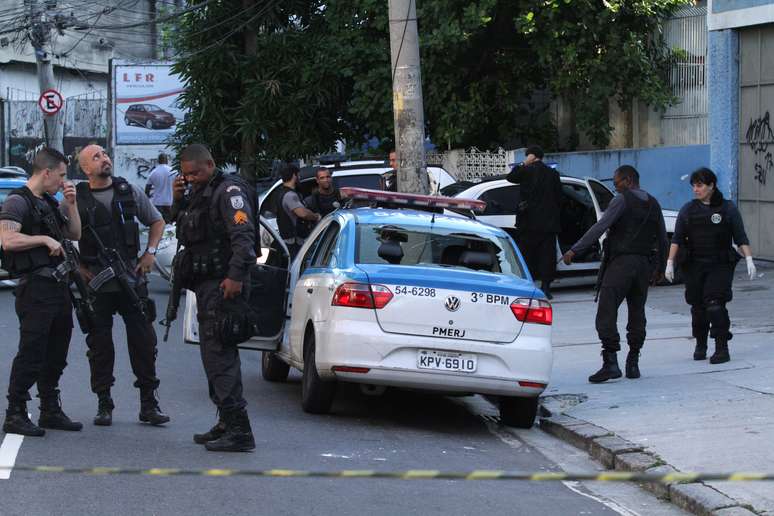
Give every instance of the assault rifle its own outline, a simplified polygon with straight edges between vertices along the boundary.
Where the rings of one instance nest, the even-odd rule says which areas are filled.
[[[172,323],[176,320],[179,307],[182,289],[182,285],[179,277],[180,271],[179,263],[181,259],[180,248],[180,242],[179,239],[176,251],[172,264],[172,271],[170,283],[170,292],[164,320],[160,324],[166,327],[163,338],[163,342],[167,342]]]
[[[132,306],[142,313],[147,319],[148,315],[144,304],[130,282],[131,275],[128,267],[119,253],[114,249],[106,247],[95,230],[90,224],[85,226],[90,232],[98,246],[98,260],[103,270],[92,279],[88,285],[93,291],[98,291],[104,284],[112,279],[116,279],[120,287],[123,294],[127,296]]]
[[[78,293],[73,292],[72,288],[68,288],[78,323],[83,333],[87,334],[94,328],[95,314],[93,303],[93,294],[89,289],[80,273],[80,257],[77,250],[71,241],[64,237],[57,222],[57,217],[54,212],[50,213],[42,218],[42,222],[47,226],[52,235],[62,244],[64,261],[52,271],[52,277],[58,281],[69,285],[74,284]]]

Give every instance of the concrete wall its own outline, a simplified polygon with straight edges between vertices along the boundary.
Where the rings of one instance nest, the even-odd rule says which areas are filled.
[[[174,150],[163,145],[123,145],[114,147],[113,165],[115,174],[124,177],[130,182],[143,188],[146,184],[149,173],[157,163],[158,154],[163,152],[171,156],[175,155]]]
[[[692,199],[691,189],[685,177],[697,168],[708,165],[710,157],[709,145],[694,145],[696,146],[664,147],[645,149],[633,149],[547,154],[543,161],[557,164],[557,168],[562,174],[580,178],[589,177],[600,179],[610,178],[617,167],[626,164],[634,166],[641,175],[641,185],[658,199],[663,208],[677,210],[685,203]],[[524,157],[523,148],[513,152],[513,158],[509,163],[522,161]],[[605,183],[612,188],[612,182]]]

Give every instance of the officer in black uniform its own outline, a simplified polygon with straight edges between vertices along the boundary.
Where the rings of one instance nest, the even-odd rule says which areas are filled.
[[[55,149],[44,148],[34,157],[32,174],[25,186],[12,191],[5,200],[0,217],[0,239],[3,249],[3,268],[20,280],[16,289],[16,311],[20,324],[20,339],[18,352],[12,363],[8,394],[8,407],[3,427],[3,432],[32,436],[44,436],[44,428],[74,431],[81,431],[82,423],[72,421],[62,410],[59,396],[58,383],[65,367],[73,325],[68,281],[57,281],[56,268],[62,264],[64,253],[60,238],[79,239],[81,230],[74,185],[65,181],[67,158]],[[26,403],[30,398],[28,390],[37,382],[40,404],[40,417],[37,426],[29,420]],[[51,196],[63,188],[64,199],[61,205]]]
[[[603,367],[588,379],[592,384],[622,377],[617,360],[617,353],[620,349],[620,336],[617,329],[618,308],[625,298],[628,308],[627,341],[629,348],[626,363],[626,378],[640,378],[639,355],[646,336],[645,306],[649,284],[658,280],[666,257],[668,244],[661,207],[655,198],[639,187],[639,173],[632,166],[624,165],[615,170],[614,179],[615,189],[621,194],[614,198],[598,222],[587,231],[563,256],[564,262],[569,265],[575,255],[585,252],[609,229],[606,241],[603,276],[599,292],[599,301],[596,318],[596,328],[602,344]]]
[[[316,176],[317,190],[303,200],[307,208],[323,217],[341,207],[341,198],[338,189],[333,187],[332,174],[328,168],[321,167],[316,170]]]
[[[283,183],[275,197],[277,202],[274,208],[277,215],[278,230],[289,251],[291,259],[295,257],[304,241],[309,234],[310,230],[321,218],[320,214],[314,212],[305,206],[296,191],[298,180],[299,168],[292,164],[285,164],[280,171],[281,178]]]
[[[208,432],[194,435],[194,441],[212,451],[251,451],[255,445],[242,388],[240,359],[237,345],[251,337],[251,322],[245,317],[250,307],[246,307],[251,267],[256,264],[256,225],[254,217],[254,194],[248,184],[238,176],[225,174],[216,168],[211,153],[204,145],[194,144],[184,148],[179,157],[182,176],[176,179],[173,190],[174,200],[172,213],[177,222],[178,239],[185,248],[175,259],[175,281],[179,280],[182,287],[193,291],[196,295],[201,357],[208,382],[210,397],[218,409],[219,420]],[[186,183],[192,187],[186,196]]]
[[[171,419],[160,410],[156,396],[159,381],[156,375],[157,338],[152,323],[155,318],[155,306],[148,295],[146,274],[150,272],[164,227],[164,219],[140,188],[129,184],[124,178],[113,176],[112,161],[99,145],[89,145],[79,153],[79,165],[89,180],[77,185],[78,207],[83,225],[83,233],[80,243],[82,273],[88,282],[107,269],[104,260],[100,259],[100,240],[105,248],[115,250],[127,266],[126,285],[135,291],[141,302],[134,304],[123,289],[119,280],[115,278],[108,281],[97,290],[94,305],[95,326],[87,336],[88,356],[91,372],[91,389],[98,397],[98,410],[93,424],[101,426],[111,426],[114,406],[110,390],[116,380],[113,376],[115,350],[112,336],[113,314],[120,314],[125,324],[130,361],[136,380],[134,384],[140,391],[140,406],[139,421],[160,426]],[[139,240],[139,225],[137,220],[150,227],[147,248],[141,251]]]
[[[685,281],[685,300],[691,307],[693,337],[697,340],[693,356],[694,360],[706,360],[708,333],[715,339],[715,353],[709,358],[712,365],[730,361],[728,342],[731,338],[729,315],[725,305],[732,300],[732,279],[739,255],[732,247],[732,239],[745,257],[749,280],[755,279],[756,271],[749,243],[739,211],[732,201],[724,199],[717,187],[717,176],[708,168],[700,168],[689,177],[695,199],[682,207],[677,220],[664,276],[670,281],[674,280],[675,259],[677,260]]]

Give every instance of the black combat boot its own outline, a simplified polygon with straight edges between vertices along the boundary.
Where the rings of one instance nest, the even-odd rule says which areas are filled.
[[[39,427],[67,431],[79,431],[83,429],[83,424],[79,422],[73,421],[64,413],[61,407],[61,400],[58,393],[50,395],[40,395],[40,415],[38,423]]]
[[[170,417],[163,413],[159,407],[154,390],[141,390],[141,409],[139,415],[139,421],[156,426],[162,425],[170,421]]]
[[[112,411],[114,408],[114,404],[109,390],[97,392],[98,398],[98,411],[93,421],[94,425],[101,426],[112,426]]]
[[[193,439],[196,444],[204,444],[208,442],[217,440],[225,433],[226,429],[226,425],[224,420],[219,413],[218,421],[210,430],[205,433],[199,434],[194,434]]]
[[[6,413],[6,417],[3,426],[3,431],[7,434],[16,434],[34,437],[40,437],[45,435],[45,430],[35,425],[28,417],[26,402],[10,402]]]
[[[541,284],[541,289],[545,295],[547,299],[551,300],[553,297],[550,288],[550,282],[548,281],[542,281]]]
[[[253,450],[255,447],[255,443],[247,413],[243,408],[235,411],[229,411],[223,413],[226,428],[224,433],[218,439],[205,443],[206,449],[210,451],[233,452],[244,452]]]
[[[617,353],[613,351],[606,351],[602,350],[603,363],[602,368],[594,374],[589,377],[588,381],[592,383],[601,383],[611,379],[621,378],[622,374],[617,361]]]
[[[715,352],[710,358],[709,362],[712,364],[719,364],[724,363],[730,361],[730,356],[728,346],[728,337],[724,336],[725,337],[715,337]]]
[[[639,361],[640,349],[630,349],[627,355],[625,367],[625,374],[627,378],[631,379],[635,379],[640,378]]]
[[[696,342],[695,349],[693,355],[693,359],[698,361],[707,359],[707,344],[708,340],[706,335],[703,337],[697,337]]]

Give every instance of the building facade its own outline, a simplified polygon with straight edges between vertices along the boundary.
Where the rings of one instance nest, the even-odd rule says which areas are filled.
[[[720,188],[726,196],[738,201],[756,257],[774,260],[774,135],[771,118],[774,114],[774,0],[709,0],[707,18],[709,33],[708,46],[710,159],[711,167],[718,175]]]

